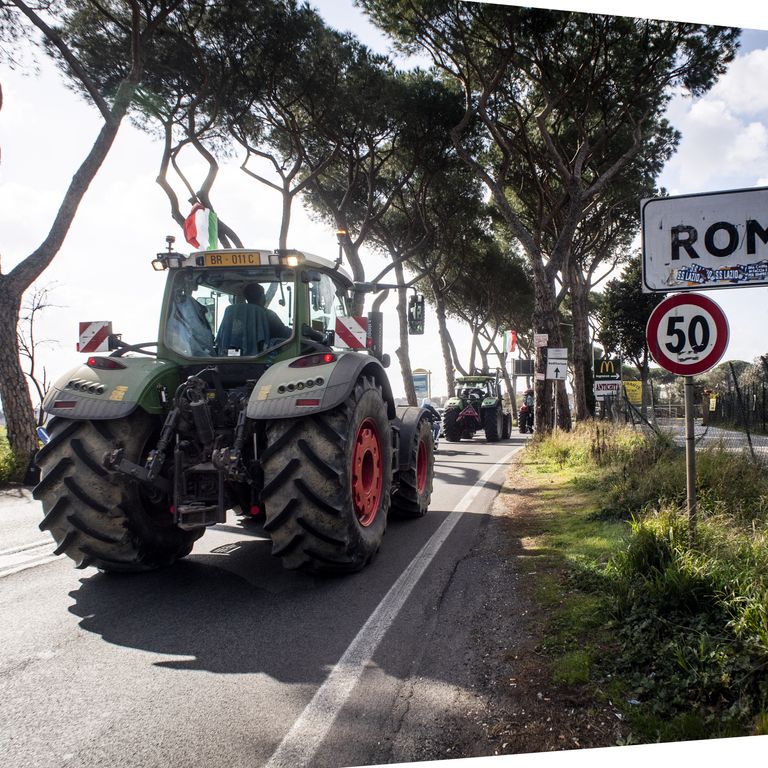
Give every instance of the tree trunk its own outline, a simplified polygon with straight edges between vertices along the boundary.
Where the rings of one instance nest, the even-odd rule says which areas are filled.
[[[22,463],[21,472],[25,470],[37,447],[37,442],[35,430],[36,421],[30,395],[19,357],[18,350],[17,330],[20,310],[20,297],[14,295],[0,282],[0,357],[0,398],[7,423],[7,437],[12,450]]]
[[[399,323],[399,332],[400,344],[396,352],[400,365],[406,397],[409,405],[413,406],[417,405],[417,401],[409,353],[409,345],[407,311],[407,290],[404,286],[404,279],[402,263],[397,261],[395,268],[398,286],[398,294],[397,311]]]
[[[279,238],[279,248],[284,250],[288,248],[287,240],[291,217],[291,208],[292,198],[290,191],[282,190],[282,203],[281,220]]]
[[[511,377],[507,369],[507,358],[510,356],[505,354],[504,359],[500,358],[502,375],[510,403],[513,419],[517,419],[517,413],[513,380],[514,377]]]
[[[455,392],[455,378],[450,336],[447,326],[447,319],[444,299],[437,289],[437,286],[433,286],[436,299],[436,314],[438,322],[439,333],[445,370],[448,394],[450,396]]]
[[[474,374],[476,367],[475,363],[476,359],[478,346],[479,342],[478,338],[479,330],[476,324],[472,326],[472,338],[469,362],[468,369],[469,375]]]
[[[574,403],[576,419],[580,421],[585,421],[594,417],[594,397],[592,392],[591,353],[590,332],[588,318],[588,290],[577,265],[572,263],[569,269],[569,281],[573,326],[573,360],[574,382]],[[590,398],[591,394],[592,407],[590,407]]]
[[[36,421],[29,391],[20,365],[17,328],[22,295],[49,265],[61,248],[82,199],[110,150],[136,88],[134,83],[123,81],[119,87],[112,113],[112,119],[103,125],[90,151],[76,172],[67,190],[48,234],[40,246],[6,275],[0,274],[0,314],[2,318],[2,337],[0,341],[0,374],[3,380],[0,389],[8,423],[8,441],[13,452],[23,458],[29,457],[37,446],[35,431]]]
[[[554,286],[547,279],[543,267],[537,269],[534,264],[534,281],[535,303],[532,321],[535,334],[547,334],[547,347],[562,347],[561,335],[557,310]],[[553,427],[554,406],[551,382],[540,378],[535,381],[535,428],[542,433],[549,433]],[[566,399],[559,398],[558,420],[563,429],[570,429],[570,413]],[[546,365],[543,347],[536,347],[536,356],[535,371],[540,374],[546,374]]]

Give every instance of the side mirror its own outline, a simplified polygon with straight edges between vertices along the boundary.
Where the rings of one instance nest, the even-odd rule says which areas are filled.
[[[410,297],[408,303],[408,332],[412,335],[420,335],[424,333],[424,296],[420,294],[415,294]]]

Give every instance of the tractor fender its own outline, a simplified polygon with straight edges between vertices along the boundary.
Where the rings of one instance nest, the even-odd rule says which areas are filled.
[[[408,469],[413,457],[412,446],[414,437],[421,421],[428,418],[426,409],[422,407],[410,406],[397,406],[397,419],[399,423],[399,437],[398,466],[400,471],[405,471]]]
[[[46,413],[74,420],[102,420],[123,418],[140,406],[150,414],[161,414],[165,412],[164,398],[171,398],[179,382],[178,366],[170,362],[150,358],[128,357],[94,357],[97,365],[109,365],[115,367],[96,367],[83,364],[71,369],[56,380],[44,399],[42,407]]]
[[[357,381],[362,376],[371,376],[381,388],[383,397],[387,405],[388,417],[394,420],[396,412],[390,384],[384,368],[377,359],[369,355],[356,352],[335,352],[333,361],[325,362],[322,355],[314,355],[277,362],[270,366],[256,383],[247,405],[246,414],[249,419],[268,420],[301,417],[330,410],[341,404],[350,396]],[[308,359],[319,362],[299,367],[290,364]]]

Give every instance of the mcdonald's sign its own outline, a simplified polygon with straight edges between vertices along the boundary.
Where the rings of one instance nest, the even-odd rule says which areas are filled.
[[[594,381],[617,381],[621,380],[621,358],[616,357],[614,358],[605,357],[595,361],[594,366]]]

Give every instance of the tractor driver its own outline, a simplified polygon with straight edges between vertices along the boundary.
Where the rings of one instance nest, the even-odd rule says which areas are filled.
[[[259,283],[250,283],[244,287],[243,293],[247,303],[254,304],[263,308],[266,314],[271,338],[287,338],[291,336],[292,332],[290,328],[285,326],[277,314],[272,310],[265,307],[265,292],[263,286]]]

